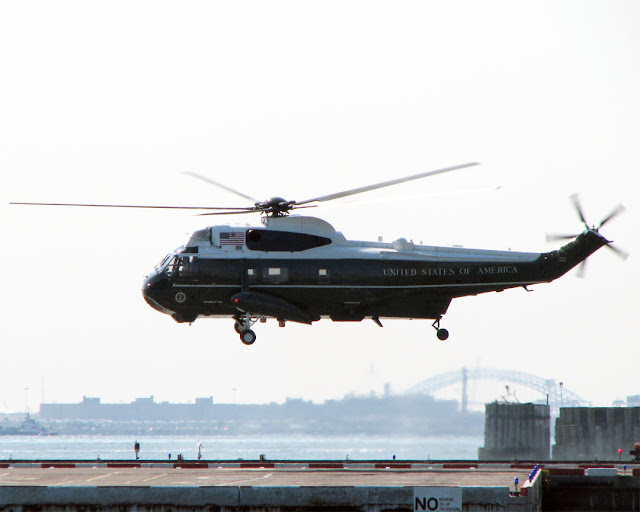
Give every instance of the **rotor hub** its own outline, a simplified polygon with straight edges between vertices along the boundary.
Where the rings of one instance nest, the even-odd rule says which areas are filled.
[[[288,214],[288,212],[294,208],[295,202],[285,200],[284,198],[275,196],[277,197],[272,197],[262,202],[259,202],[255,204],[257,210],[261,211],[269,215],[278,216],[282,216]]]

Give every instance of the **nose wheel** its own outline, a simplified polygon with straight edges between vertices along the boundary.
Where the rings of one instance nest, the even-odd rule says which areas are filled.
[[[438,317],[434,322],[432,325],[437,332],[437,338],[442,341],[444,341],[448,339],[449,335],[448,329],[440,328],[440,323],[441,317]]]
[[[241,342],[246,345],[251,345],[255,342],[256,338],[255,331],[251,330],[251,326],[259,319],[255,318],[252,318],[249,313],[243,316],[239,316],[235,317],[234,329],[239,335]]]
[[[437,336],[439,340],[444,341],[448,339],[449,335],[449,333],[447,329],[442,328],[437,330]]]
[[[248,328],[246,329],[240,333],[240,338],[242,342],[246,345],[251,345],[255,342],[256,338],[256,334],[250,329]]]

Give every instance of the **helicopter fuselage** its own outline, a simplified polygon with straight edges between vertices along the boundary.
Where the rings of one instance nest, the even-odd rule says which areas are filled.
[[[288,321],[310,324],[323,318],[339,321],[360,321],[369,317],[381,326],[383,318],[433,319],[438,338],[445,341],[449,332],[440,326],[440,321],[454,298],[554,281],[605,245],[624,260],[629,255],[600,234],[599,229],[625,210],[620,204],[596,226],[589,227],[576,194],[571,196],[574,207],[586,229],[581,235],[554,235],[552,239],[573,240],[556,251],[542,253],[474,249],[419,245],[401,238],[391,243],[348,240],[325,221],[313,217],[290,215],[295,209],[315,207],[322,203],[478,165],[471,162],[393,179],[299,201],[291,201],[275,196],[263,202],[211,179],[191,172],[186,173],[252,202],[253,206],[186,206],[15,202],[19,205],[196,210],[208,212],[199,215],[222,215],[259,213],[264,216],[260,226],[215,226],[196,231],[185,245],[167,256],[144,281],[142,292],[147,304],[181,322],[192,322],[201,317],[229,317],[235,319],[235,329],[244,344],[252,345],[257,337],[250,328],[256,321],[274,317],[282,327]]]
[[[589,229],[561,249],[545,253],[487,250],[419,245],[400,239],[391,243],[350,241],[325,221],[311,217],[293,216],[265,217],[261,226],[214,226],[195,232],[186,245],[168,256],[144,282],[143,295],[151,306],[181,322],[192,322],[199,317],[256,317],[310,323],[327,317],[335,321],[360,321],[368,317],[378,321],[383,318],[440,319],[454,298],[548,282],[558,278],[608,242],[602,235]]]

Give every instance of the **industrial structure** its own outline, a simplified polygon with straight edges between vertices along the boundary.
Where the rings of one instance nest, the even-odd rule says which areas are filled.
[[[485,422],[485,446],[479,449],[479,460],[530,460],[545,461],[550,459],[550,421],[549,406],[529,403],[524,404],[495,402],[486,405]]]
[[[558,460],[629,460],[630,450],[636,443],[640,442],[640,407],[576,407],[562,409],[555,425],[555,443],[553,447],[553,459]]]

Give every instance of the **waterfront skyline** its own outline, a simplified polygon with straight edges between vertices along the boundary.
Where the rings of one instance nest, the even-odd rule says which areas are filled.
[[[0,143],[2,240],[5,287],[1,300],[3,370],[0,375],[0,410],[24,410],[25,397],[32,411],[40,401],[76,402],[85,394],[119,402],[150,395],[172,403],[212,395],[222,402],[282,402],[287,396],[322,401],[351,393],[381,393],[387,382],[398,393],[433,375],[465,366],[507,368],[555,379],[599,406],[638,393],[636,374],[636,292],[640,283],[639,188],[635,174],[639,153],[640,71],[636,65],[640,8],[636,2],[496,2],[444,4],[433,2],[268,3],[154,3],[143,0],[102,6],[69,0],[30,7],[17,3],[0,6],[0,46],[9,49],[0,58],[7,79],[0,82]],[[583,228],[567,198],[578,191],[590,223],[595,225],[620,202],[628,212],[603,228],[603,233],[632,255],[623,263],[604,248],[589,259],[586,280],[568,275],[549,285],[455,300],[442,321],[452,337],[439,343],[429,321],[341,324],[323,321],[312,327],[292,324],[281,330],[274,321],[257,327],[258,341],[251,348],[240,345],[230,320],[198,320],[191,326],[177,324],[147,306],[140,295],[142,280],[166,252],[186,242],[189,233],[220,220],[176,212],[51,209],[9,206],[9,201],[142,203],[233,206],[238,198],[193,180],[181,171],[197,171],[259,198],[275,195],[300,199],[468,161],[480,161],[482,166],[357,197],[363,201],[308,209],[351,239],[392,241],[400,236],[430,244],[545,252],[558,246],[545,244],[544,232],[578,233]],[[258,222],[243,216],[229,222]]]

